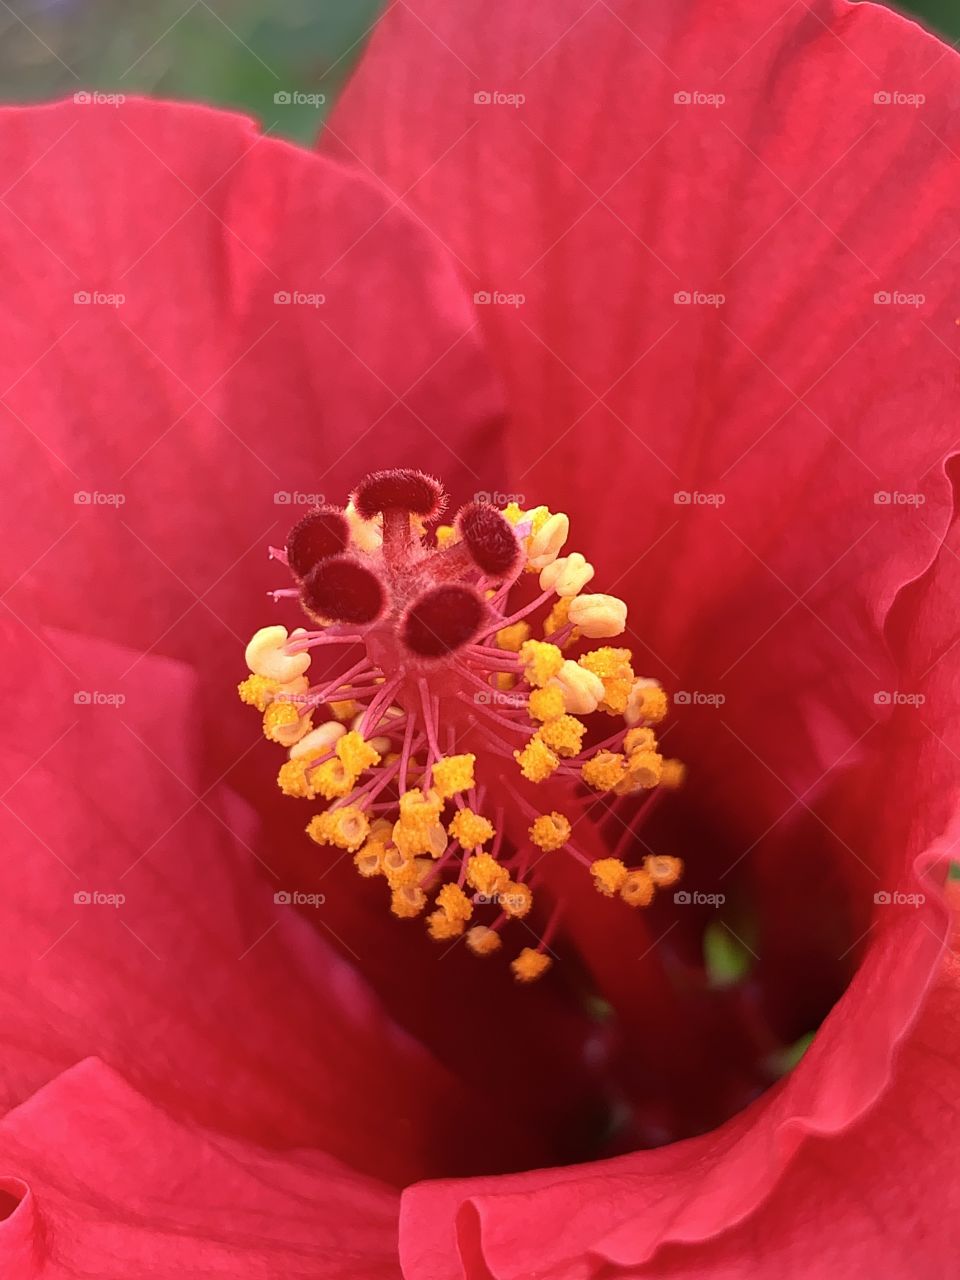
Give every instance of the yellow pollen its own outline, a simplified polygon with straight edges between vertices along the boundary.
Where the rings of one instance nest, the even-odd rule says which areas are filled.
[[[336,754],[346,768],[358,776],[367,768],[375,766],[380,763],[381,757],[379,752],[356,731],[352,731],[338,739],[335,748]]]
[[[643,868],[657,887],[662,888],[670,887],[679,880],[683,870],[683,861],[679,858],[662,855],[655,855],[644,858]]]
[[[286,796],[312,799],[317,795],[308,775],[308,764],[304,758],[295,758],[284,763],[279,770],[277,782],[282,792]]]
[[[545,744],[558,755],[564,757],[576,756],[580,751],[583,737],[586,731],[586,726],[571,715],[565,714],[556,719],[549,721],[540,728],[538,735]]]
[[[658,723],[665,717],[668,709],[667,695],[657,682],[649,679],[640,679],[635,682],[624,714],[628,725],[633,726],[641,722]]]
[[[654,881],[645,870],[634,870],[629,872],[620,889],[620,898],[631,907],[646,907],[652,902],[655,891]]]
[[[346,768],[340,759],[330,759],[315,768],[312,772],[312,784],[316,792],[329,800],[345,797],[353,790],[357,780],[356,775]]]
[[[590,869],[594,879],[596,889],[605,896],[611,897],[620,891],[627,880],[628,870],[624,863],[619,859],[613,858],[605,858],[593,862]]]
[[[441,549],[445,549],[455,543],[458,539],[457,533],[454,527],[449,525],[439,525],[436,530],[436,538],[437,546]]]
[[[495,829],[489,820],[468,808],[460,809],[448,827],[449,834],[460,843],[461,847],[466,850],[477,849],[495,835]]]
[[[502,944],[499,934],[491,928],[481,925],[475,925],[467,931],[465,939],[467,947],[474,955],[481,956],[489,955],[499,950]]]
[[[530,828],[529,832],[531,840],[541,849],[546,852],[554,851],[562,847],[571,834],[571,825],[568,819],[562,814],[556,811],[538,816]]]
[[[656,750],[657,743],[653,730],[647,727],[636,727],[628,731],[624,738],[624,750],[628,757],[640,752]]]
[[[477,757],[473,754],[462,754],[444,758],[434,764],[432,771],[432,787],[441,798],[448,799],[457,794],[471,789],[474,785],[474,766]]]
[[[615,678],[635,679],[631,665],[632,655],[630,649],[602,646],[581,656],[578,664],[604,680]]]
[[[466,878],[468,885],[487,898],[491,898],[500,892],[509,881],[509,872],[488,853],[478,853],[468,858]]]
[[[368,840],[354,855],[354,864],[362,877],[369,878],[382,874],[382,865],[385,847],[379,840]]]
[[[562,691],[553,685],[542,688],[535,689],[530,693],[528,710],[531,718],[541,722],[545,722],[556,719],[565,713],[565,704]]]
[[[406,823],[402,819],[394,825],[392,836],[394,842],[404,854],[410,857],[419,854],[428,854],[435,859],[441,857],[447,847],[447,836],[442,824],[438,821],[417,823]]]
[[[404,885],[394,889],[391,895],[391,910],[398,918],[412,918],[417,916],[423,911],[427,901],[425,891],[413,885]]]
[[[391,888],[397,888],[407,885],[418,885],[422,877],[422,868],[415,858],[408,853],[395,847],[388,847],[384,852],[381,861],[382,872]]]
[[[632,794],[638,791],[652,789],[659,784],[662,771],[662,759],[656,751],[637,751],[629,757],[625,776],[621,780],[616,789],[619,794]]]
[[[453,883],[447,883],[441,889],[435,898],[436,906],[452,919],[463,921],[469,920],[473,912],[473,906],[469,899],[460,887]]]
[[[675,759],[663,760],[661,779],[661,786],[671,790],[679,788],[684,782],[686,775],[686,768],[682,761]]]
[[[258,675],[250,675],[237,686],[241,701],[246,705],[253,706],[260,712],[264,712],[276,694],[283,686],[279,681]]]
[[[564,597],[556,601],[544,621],[543,628],[545,636],[549,636],[567,625],[569,617],[570,599]],[[576,638],[575,632],[572,638]]]
[[[511,963],[511,968],[517,981],[523,983],[530,983],[540,978],[551,966],[552,962],[549,956],[532,948],[527,947],[522,949],[518,955]]]
[[[347,723],[353,720],[358,714],[364,710],[361,704],[353,700],[331,702],[328,704],[331,713],[336,720],[342,723]]]
[[[604,696],[599,705],[599,709],[611,715],[623,715],[627,709],[629,698],[633,685],[633,680],[626,678],[608,678],[603,681],[604,687]]]
[[[614,788],[624,777],[626,770],[626,760],[622,755],[605,750],[599,752],[581,766],[581,777],[586,784],[599,791],[608,791]]]
[[[524,619],[514,624],[503,628],[496,633],[497,644],[500,649],[511,652],[518,653],[525,642],[529,639],[531,631],[530,626]]]
[[[507,692],[514,688],[516,683],[516,677],[508,672],[501,671],[494,674],[494,685],[497,690],[503,692]]]
[[[533,903],[533,893],[526,884],[510,880],[500,892],[498,900],[503,911],[510,917],[519,919],[525,917],[529,912]]]
[[[503,516],[510,524],[515,525],[521,522],[524,516],[522,508],[515,502],[510,502],[502,511]]]
[[[523,775],[527,780],[535,783],[544,781],[552,775],[559,766],[559,758],[542,740],[538,730],[522,750],[514,752],[514,757],[519,764]]]
[[[430,937],[436,941],[447,941],[458,937],[463,934],[465,925],[462,919],[452,917],[442,910],[434,910],[427,918],[427,926]]]
[[[268,739],[286,746],[292,745],[307,733],[312,727],[310,714],[301,717],[297,708],[293,702],[281,700],[274,700],[267,707],[263,716],[263,732]]]
[[[520,660],[523,665],[525,678],[533,687],[542,687],[553,677],[559,673],[564,663],[563,654],[558,647],[550,643],[528,639],[521,647],[519,653]]]

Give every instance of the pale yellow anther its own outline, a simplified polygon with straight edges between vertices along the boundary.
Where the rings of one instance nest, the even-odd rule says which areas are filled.
[[[571,833],[571,825],[568,819],[562,814],[556,811],[552,811],[548,814],[539,815],[528,830],[532,842],[545,852],[555,851],[563,846],[569,838]]]
[[[680,858],[663,855],[653,855],[645,858],[643,864],[643,868],[657,887],[664,888],[670,887],[679,880],[683,870],[683,862]]]
[[[287,760],[279,771],[277,780],[282,793],[287,796],[313,799],[316,793],[306,768],[306,760]]]
[[[521,620],[516,623],[501,629],[496,633],[497,646],[503,651],[518,653],[525,642],[530,638],[531,630],[529,623],[525,620]]]
[[[432,770],[432,788],[442,799],[448,799],[455,795],[471,789],[475,786],[474,774],[475,756],[472,752],[443,758],[434,764]]]
[[[307,733],[296,743],[290,748],[289,755],[291,759],[303,757],[314,757],[321,756],[332,750],[339,738],[343,737],[347,731],[345,726],[335,721],[329,721],[318,726]]]
[[[499,950],[502,944],[500,936],[495,930],[483,925],[475,925],[468,930],[465,937],[465,941],[468,948],[475,956],[487,956]]]
[[[375,766],[380,763],[381,755],[371,743],[367,741],[357,731],[351,731],[338,739],[335,745],[336,754],[346,768],[358,776],[366,769]]]
[[[533,640],[527,640],[520,648],[519,656],[525,677],[529,684],[535,687],[543,687],[563,668],[564,660],[561,650],[551,643]]]
[[[351,501],[344,510],[344,515],[347,521],[352,545],[362,552],[370,553],[379,549],[382,544],[382,516],[377,516],[370,520],[362,519]]]
[[[620,889],[620,898],[631,907],[646,907],[652,902],[655,892],[655,883],[645,870],[634,870],[629,873]]]
[[[580,753],[583,738],[586,732],[586,726],[579,720],[567,713],[543,724],[538,731],[538,735],[548,748],[561,757],[573,757]]]
[[[627,615],[627,605],[621,600],[608,594],[590,594],[576,596],[570,603],[569,620],[588,638],[601,638],[617,636],[625,630]]]
[[[284,683],[290,682],[303,674],[310,665],[311,659],[310,653],[287,654],[283,649],[289,639],[286,627],[277,625],[263,628],[255,633],[246,647],[245,658],[249,670],[255,674]]]
[[[557,718],[565,713],[566,707],[563,693],[560,687],[555,685],[549,685],[543,688],[534,689],[531,693],[529,698],[528,711],[531,719],[542,722],[546,722]]]
[[[666,715],[668,708],[667,695],[655,679],[641,678],[634,682],[624,714],[624,719],[630,727],[642,722],[659,723]]]
[[[552,961],[550,957],[544,953],[535,949],[527,947],[522,949],[518,955],[511,963],[511,969],[517,982],[528,983],[537,980],[551,968]]]
[[[551,776],[559,766],[559,758],[540,737],[538,730],[523,749],[514,752],[514,757],[520,766],[522,774],[527,780],[535,783],[544,781]]]
[[[503,888],[498,895],[498,901],[501,908],[509,917],[519,919],[525,917],[529,912],[533,903],[533,894],[528,885],[510,880]]]
[[[425,892],[415,885],[404,885],[394,889],[391,896],[391,910],[398,918],[412,918],[418,916],[423,910],[426,905],[427,900]]]
[[[486,898],[491,898],[498,894],[509,881],[509,872],[488,853],[479,853],[468,858],[466,878],[468,885]]]
[[[268,739],[289,747],[298,741],[310,731],[312,722],[310,714],[301,716],[296,704],[281,698],[271,702],[265,711],[263,717],[263,733]]]
[[[539,524],[534,514],[532,530],[527,542],[527,552],[528,564],[531,569],[541,570],[555,561],[564,545],[569,534],[569,518],[563,513],[557,513],[552,515],[548,514]],[[538,507],[537,512],[547,509]]]
[[[596,890],[606,896],[612,896],[620,891],[627,880],[628,870],[625,864],[619,859],[611,857],[597,860],[592,863],[590,869],[594,879]]]
[[[438,549],[444,549],[455,544],[459,540],[459,536],[454,526],[448,525],[439,525],[436,530],[436,541]]]
[[[540,571],[539,584],[543,591],[554,590],[559,597],[571,599],[579,594],[585,585],[593,579],[595,572],[594,568],[580,553],[574,552],[569,555],[555,560]]]
[[[448,826],[449,834],[458,841],[462,848],[467,851],[478,849],[495,835],[495,829],[489,820],[467,808],[460,809]]]
[[[357,780],[357,775],[346,768],[341,760],[333,758],[317,766],[310,774],[311,780],[316,792],[328,800],[345,797],[353,790]]]
[[[469,920],[473,912],[473,906],[469,898],[459,886],[451,882],[444,885],[438,893],[435,900],[436,906],[452,919],[463,921]]]
[[[581,777],[588,786],[603,792],[613,789],[625,776],[626,768],[626,758],[620,754],[604,750],[598,752],[581,766]]]
[[[602,679],[570,659],[563,662],[559,670],[550,680],[549,687],[558,688],[563,695],[566,711],[578,715],[589,714],[596,710],[605,693]]]

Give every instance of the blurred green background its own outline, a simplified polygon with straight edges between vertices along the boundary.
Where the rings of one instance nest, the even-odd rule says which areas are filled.
[[[142,5],[133,0],[0,0],[0,98],[5,101],[36,101],[89,88],[209,101],[242,109],[278,133],[310,141],[354,63],[383,0],[285,0],[270,5],[264,0],[156,0]],[[916,0],[908,7],[952,41],[960,38],[960,0]]]

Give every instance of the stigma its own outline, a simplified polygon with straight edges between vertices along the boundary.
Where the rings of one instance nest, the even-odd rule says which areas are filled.
[[[382,883],[389,910],[401,920],[421,920],[430,939],[448,948],[463,943],[477,958],[505,952],[515,981],[530,984],[551,969],[553,940],[568,904],[551,893],[550,860],[569,857],[582,869],[582,891],[618,900],[616,910],[645,908],[683,873],[679,858],[650,854],[635,866],[580,838],[576,827],[616,812],[625,830],[634,832],[659,793],[682,784],[683,765],[663,756],[656,732],[670,705],[658,681],[636,674],[630,649],[608,643],[626,630],[627,606],[614,596],[595,591],[595,569],[580,552],[566,550],[570,520],[546,508],[469,502],[444,524],[445,494],[439,481],[419,471],[400,469],[366,475],[343,507],[321,506],[305,514],[271,556],[288,569],[293,582],[271,593],[275,600],[297,599],[309,624],[291,631],[277,624],[256,631],[244,654],[250,674],[239,686],[241,699],[261,713],[264,736],[286,752],[276,778],[283,793],[312,805],[305,833],[333,859],[351,856],[361,878]]]

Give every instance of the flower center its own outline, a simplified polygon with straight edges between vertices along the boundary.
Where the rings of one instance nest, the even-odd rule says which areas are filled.
[[[562,918],[563,901],[539,903],[550,859],[570,857],[584,868],[584,883],[632,908],[646,907],[681,875],[682,863],[672,856],[647,856],[635,866],[616,856],[589,857],[573,830],[601,797],[604,817],[623,805],[623,829],[632,834],[659,792],[681,784],[683,765],[662,755],[654,729],[667,713],[667,696],[656,681],[635,675],[630,649],[602,644],[625,630],[627,607],[614,596],[584,592],[595,570],[578,552],[563,553],[570,521],[561,513],[474,501],[461,508],[451,524],[440,524],[446,498],[438,481],[415,470],[392,470],[367,475],[344,509],[325,507],[308,512],[273,556],[288,567],[297,585],[272,592],[274,598],[297,597],[314,628],[263,627],[246,648],[250,676],[238,687],[242,700],[262,712],[264,734],[288,750],[277,780],[285,795],[324,803],[305,828],[316,844],[351,853],[361,877],[384,880],[395,917],[424,917],[430,938],[486,956],[502,949],[507,926],[519,922],[522,947],[513,949],[511,968],[518,982],[534,981],[551,966],[550,942]],[[306,674],[316,656],[343,654],[342,669],[311,685]]]

